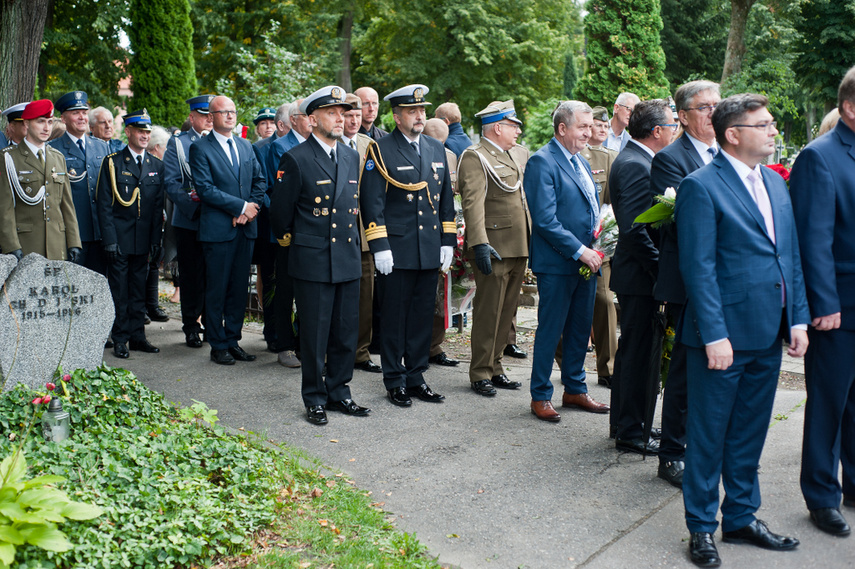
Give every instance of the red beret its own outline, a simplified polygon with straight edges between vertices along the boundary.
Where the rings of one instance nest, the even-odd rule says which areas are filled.
[[[52,103],[48,98],[31,102],[25,107],[21,118],[24,120],[28,120],[43,117],[52,117],[54,108]]]

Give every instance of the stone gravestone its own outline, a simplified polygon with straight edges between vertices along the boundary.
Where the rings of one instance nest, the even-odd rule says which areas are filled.
[[[114,306],[106,277],[71,262],[48,260],[38,254],[29,254],[18,263],[12,255],[0,255],[0,282],[3,282],[0,304],[0,389],[7,390],[20,383],[40,390],[51,377],[59,364],[66,373],[79,368],[93,369],[102,363],[104,345],[110,333],[115,314]]]

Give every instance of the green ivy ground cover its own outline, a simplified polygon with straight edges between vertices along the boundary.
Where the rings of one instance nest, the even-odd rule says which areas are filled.
[[[72,418],[72,437],[61,443],[45,443],[37,426],[23,447],[31,475],[53,474],[67,478],[60,486],[72,500],[99,505],[105,512],[94,520],[61,524],[73,547],[69,552],[55,553],[28,546],[19,547],[15,563],[22,569],[49,567],[153,568],[206,566],[214,559],[251,556],[267,567],[335,565],[339,567],[438,567],[415,538],[395,530],[365,494],[340,475],[328,477],[304,465],[312,460],[291,450],[271,447],[258,437],[234,435],[182,415],[158,394],[147,389],[127,370],[102,367],[96,371],[75,371],[63,404]],[[11,454],[17,446],[19,433],[32,414],[34,392],[20,386],[0,396],[0,459]],[[276,553],[257,554],[260,534]]]

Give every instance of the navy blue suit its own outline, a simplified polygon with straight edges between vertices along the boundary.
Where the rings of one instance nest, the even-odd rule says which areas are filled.
[[[537,278],[539,298],[538,313],[538,327],[535,339],[531,383],[532,401],[551,400],[553,389],[550,379],[553,358],[559,339],[563,335],[563,354],[561,377],[565,392],[572,394],[588,393],[585,381],[584,359],[593,316],[593,310],[597,278],[586,280],[578,273],[583,264],[578,260],[577,253],[581,246],[591,246],[596,223],[595,204],[591,203],[577,174],[554,137],[550,142],[535,153],[528,161],[523,183],[532,219],[530,265]],[[592,177],[588,161],[581,159],[587,175]]]
[[[204,313],[205,282],[206,268],[202,246],[198,238],[199,220],[201,203],[192,200],[190,191],[194,188],[193,179],[189,164],[190,146],[203,137],[191,129],[171,138],[168,143],[163,157],[167,196],[173,204],[172,215],[172,225],[175,236],[180,290],[181,288],[181,308],[183,331],[187,334],[202,331],[198,320]],[[179,161],[178,145],[181,145],[184,159]]]
[[[85,156],[67,133],[48,143],[61,152],[65,157],[70,181],[81,241],[83,245],[83,254],[79,264],[102,274],[107,274],[101,243],[102,239],[97,210],[96,191],[100,167],[104,158],[111,152],[106,142],[91,136],[84,136]]]
[[[471,139],[467,136],[462,127],[461,123],[457,122],[449,124],[449,133],[444,145],[454,153],[459,158],[465,149],[473,145]]]
[[[815,318],[841,312],[841,328],[825,331],[809,329],[809,346],[805,358],[807,396],[801,476],[801,487],[808,509],[837,508],[841,503],[841,485],[837,476],[840,463],[843,471],[842,493],[848,498],[855,498],[855,349],[855,206],[855,133],[841,119],[834,129],[814,141],[800,153],[791,172],[790,184],[802,254],[802,262],[811,316]]]
[[[212,350],[224,350],[238,345],[243,323],[253,243],[257,235],[257,225],[254,220],[242,225],[232,225],[232,219],[241,215],[247,202],[262,204],[267,186],[250,144],[245,140],[232,136],[240,170],[237,178],[230,160],[212,133],[190,146],[189,158],[194,184],[201,201],[198,238],[202,243],[207,269],[205,304],[207,338]]]
[[[264,156],[264,170],[269,187],[275,185],[278,169],[282,155],[300,143],[293,129],[283,137],[278,138],[259,151]]]
[[[1,132],[0,133],[0,148],[4,148],[10,144],[10,141],[6,138],[5,133]]]
[[[680,266],[688,298],[680,338],[688,348],[688,414],[686,464],[683,487],[687,526],[691,532],[715,532],[719,499],[719,480],[723,481],[726,494],[721,506],[723,531],[734,531],[752,523],[760,502],[757,469],[772,410],[782,354],[781,341],[795,324],[807,323],[809,318],[794,218],[786,185],[778,174],[767,168],[760,167],[774,216],[775,243],[767,233],[762,214],[733,166],[721,151],[711,163],[686,176],[677,191],[676,218],[678,229]],[[705,345],[726,338],[733,348],[733,364],[726,370],[709,370]]]
[[[326,405],[328,401],[339,401],[351,398],[349,384],[353,374],[358,327],[359,281],[362,272],[359,230],[359,155],[340,142],[335,147],[337,159],[335,163],[316,140],[311,135],[306,143],[298,145],[284,155],[278,168],[282,173],[271,199],[271,223],[276,235],[282,236],[284,248],[291,249],[288,270],[294,282],[294,291],[301,320],[300,344],[302,368],[302,396],[305,406]],[[327,365],[327,380],[322,376],[325,360]]]
[[[687,411],[686,372],[686,348],[679,338],[675,338],[662,403],[662,434],[659,451],[660,462],[683,461],[685,456],[685,439]],[[685,288],[679,268],[678,242],[676,224],[670,223],[659,227],[659,252],[658,275],[653,291],[656,300],[665,302],[669,319],[675,324],[675,329],[679,329],[686,301]],[[706,164],[687,135],[685,134],[670,145],[655,154],[652,162],[650,178],[651,190],[662,196],[667,188],[677,189],[684,177]]]

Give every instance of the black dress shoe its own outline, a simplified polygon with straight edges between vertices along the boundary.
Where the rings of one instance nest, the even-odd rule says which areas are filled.
[[[110,349],[114,347],[114,344],[112,340],[108,338],[105,343],[105,349]]]
[[[241,347],[236,345],[228,348],[228,353],[235,359],[233,360],[250,362],[256,360],[257,356],[251,355],[244,351]]]
[[[509,344],[503,349],[503,354],[507,356],[519,359],[523,359],[527,357],[527,353],[515,344]]]
[[[832,535],[842,537],[850,535],[850,527],[838,508],[823,508],[810,511],[810,517],[814,524],[821,530]]]
[[[277,354],[285,350],[284,346],[278,342],[274,341],[267,341],[266,343],[268,352],[275,353]]]
[[[425,383],[418,386],[406,388],[407,395],[417,397],[422,401],[434,403],[439,403],[443,401],[445,397],[432,391]]]
[[[598,376],[598,384],[605,387],[609,389],[611,389],[612,380],[612,376]]]
[[[202,347],[203,343],[200,337],[198,332],[194,331],[185,334],[185,341],[187,346],[194,348],[198,348]]]
[[[505,374],[501,374],[492,377],[490,381],[496,388],[515,390],[520,388],[522,384],[519,382],[510,380]]]
[[[691,561],[696,565],[702,567],[718,567],[722,564],[711,533],[701,532],[691,533],[689,547]]]
[[[728,532],[722,532],[722,537],[724,542],[733,543],[748,543],[766,549],[781,551],[791,550],[796,548],[799,544],[799,540],[795,538],[778,535],[771,532],[763,520],[755,519],[752,523],[740,529]]]
[[[362,407],[357,404],[351,399],[347,399],[339,401],[329,401],[326,408],[332,410],[339,411],[347,415],[349,415],[361,417],[368,416],[371,411],[369,408]]]
[[[148,314],[147,313],[144,317],[144,325],[148,325],[151,324],[151,320]]]
[[[495,396],[497,392],[490,380],[479,380],[481,381],[473,382],[470,384],[473,391],[480,395],[490,397]]]
[[[399,387],[387,390],[388,397],[391,403],[397,406],[404,407],[408,407],[412,405],[412,401],[404,387]]]
[[[161,351],[156,347],[149,343],[148,340],[130,340],[128,344],[129,350],[140,351],[147,353],[158,353]]]
[[[435,356],[431,356],[429,359],[429,362],[435,364],[443,366],[457,366],[460,362],[447,356],[444,352],[443,352]]]
[[[147,310],[147,314],[151,321],[164,322],[169,321],[169,317],[163,309],[159,307],[155,307],[157,308]]]
[[[211,352],[210,359],[216,363],[222,365],[235,365],[235,360],[228,350],[212,350]]]
[[[125,343],[115,343],[113,350],[114,355],[119,358],[125,359],[129,358],[129,352],[127,347]]]
[[[311,423],[317,425],[326,425],[328,422],[324,407],[319,405],[317,406],[311,406],[307,407],[307,420]]]
[[[658,470],[658,477],[666,481],[673,486],[678,488],[682,488],[682,480],[685,467],[684,461],[663,461],[660,459]]]
[[[356,362],[354,365],[354,369],[358,369],[364,371],[372,373],[382,373],[382,368],[371,360],[369,359],[362,362]]]
[[[619,450],[634,452],[640,454],[657,455],[659,448],[659,442],[653,438],[647,443],[645,451],[645,445],[642,438],[628,439],[624,439],[616,438],[615,447]]]

